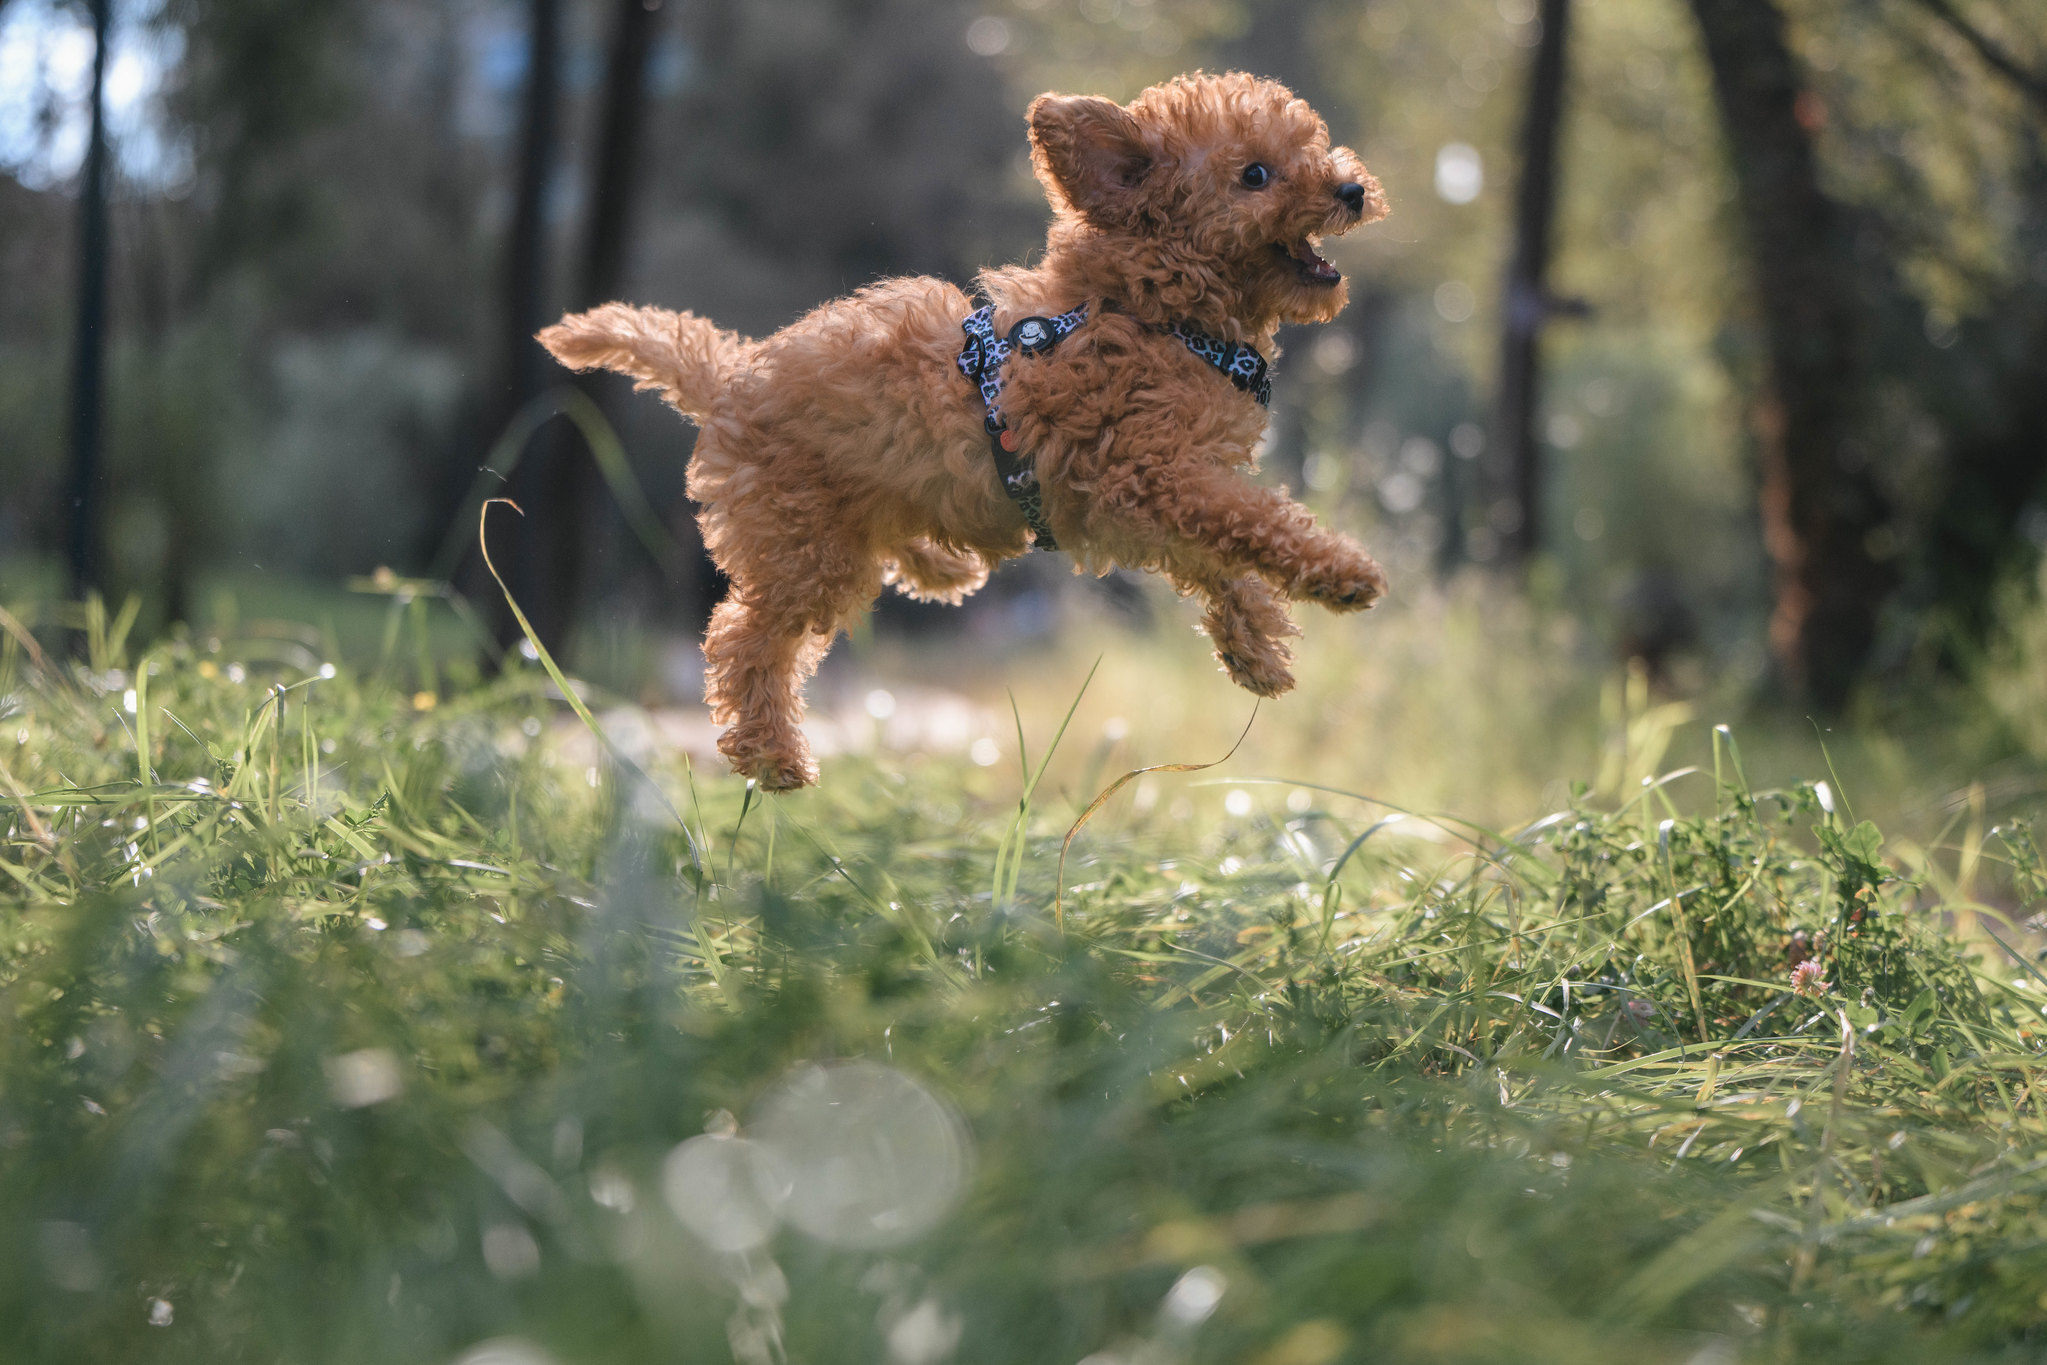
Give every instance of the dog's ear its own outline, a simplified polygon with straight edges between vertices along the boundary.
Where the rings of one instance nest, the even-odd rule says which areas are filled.
[[[1061,200],[1100,227],[1126,226],[1135,215],[1144,180],[1153,165],[1136,120],[1115,102],[1101,97],[1045,94],[1034,100],[1028,112],[1033,168],[1056,202]]]

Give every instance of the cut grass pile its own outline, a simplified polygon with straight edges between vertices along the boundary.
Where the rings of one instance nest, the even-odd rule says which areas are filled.
[[[341,668],[245,670],[180,640],[129,659],[102,622],[89,663],[36,669],[10,646],[0,676],[0,1331],[11,1360],[369,1362],[838,1361],[1109,1362],[2023,1360],[2047,1343],[2046,983],[2020,955],[2010,920],[1964,897],[1994,867],[2022,916],[2044,891],[2027,831],[1959,829],[1953,855],[1890,847],[1825,783],[1751,792],[1732,735],[1716,736],[1714,767],[1496,832],[1307,786],[1260,788],[1212,828],[1149,819],[1119,795],[1074,837],[1054,915],[1061,847],[1078,811],[987,807],[941,762],[905,774],[847,759],[816,792],[759,803],[728,777],[565,764],[544,677],[524,670],[450,697]]]

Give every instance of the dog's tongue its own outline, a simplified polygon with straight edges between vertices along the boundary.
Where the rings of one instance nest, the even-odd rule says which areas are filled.
[[[1322,279],[1331,280],[1340,278],[1340,272],[1329,262],[1322,258],[1304,239],[1289,246],[1289,254],[1315,276]]]

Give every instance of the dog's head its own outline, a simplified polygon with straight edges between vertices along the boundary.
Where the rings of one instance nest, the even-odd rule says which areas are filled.
[[[1125,107],[1100,97],[1045,94],[1028,110],[1033,166],[1055,209],[1050,248],[1086,256],[1091,277],[1120,273],[1126,303],[1147,299],[1183,316],[1227,319],[1249,333],[1278,323],[1328,321],[1344,306],[1348,295],[1341,273],[1316,252],[1320,240],[1385,216],[1386,204],[1379,184],[1351,149],[1331,146],[1326,124],[1307,104],[1276,83],[1236,72],[1220,76],[1196,73],[1147,89]]]

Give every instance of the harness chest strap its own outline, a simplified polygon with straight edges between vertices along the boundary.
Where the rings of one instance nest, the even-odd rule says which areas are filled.
[[[977,387],[986,411],[984,426],[990,436],[991,454],[1004,491],[1018,507],[1032,533],[1034,549],[1058,549],[1045,513],[1041,488],[1031,465],[1017,456],[1017,435],[1007,424],[1000,407],[1004,364],[1016,354],[1042,355],[1079,328],[1088,318],[1086,303],[1052,317],[1032,316],[1019,320],[1005,335],[995,332],[993,303],[977,309],[961,324],[967,340],[956,362],[961,373]],[[1263,406],[1269,406],[1271,394],[1270,364],[1251,344],[1214,338],[1182,322],[1156,329],[1172,336]],[[1115,311],[1112,303],[1104,300],[1103,311]]]

